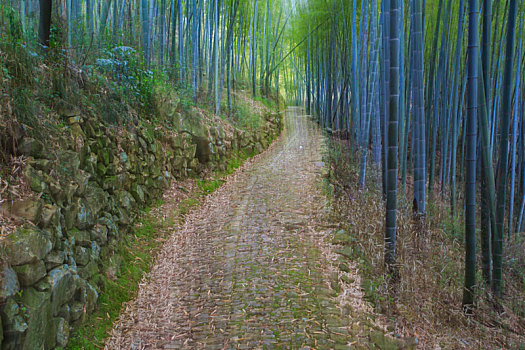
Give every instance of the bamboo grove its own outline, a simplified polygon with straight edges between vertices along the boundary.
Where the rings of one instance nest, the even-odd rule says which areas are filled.
[[[383,194],[386,204],[385,247],[385,264],[391,277],[396,277],[396,208],[398,196],[410,195],[416,220],[424,220],[427,206],[439,195],[450,199],[451,218],[464,218],[465,250],[465,271],[463,303],[468,309],[474,303],[475,287],[482,281],[491,287],[496,299],[503,293],[502,279],[504,249],[513,243],[525,226],[525,124],[523,24],[525,2],[516,0],[338,0],[328,1],[306,0],[296,4],[293,30],[299,40],[305,38],[292,58],[293,84],[286,85],[288,96],[318,117],[319,123],[329,131],[347,135],[353,149],[360,157],[360,187],[366,188],[367,169],[374,166],[382,174]],[[476,256],[481,256],[482,279],[476,279]],[[408,191],[407,181],[413,181],[413,191]]]
[[[132,50],[145,69],[144,79],[157,72],[164,74],[175,84],[188,90],[196,103],[203,95],[212,100],[216,114],[221,113],[221,102],[231,114],[233,91],[237,87],[250,89],[254,96],[282,90],[289,100],[306,107],[328,131],[346,135],[360,162],[359,186],[364,189],[370,176],[368,169],[376,169],[381,175],[385,209],[385,262],[389,276],[398,279],[396,265],[397,207],[398,197],[411,195],[415,219],[424,221],[428,205],[441,196],[449,199],[451,218],[464,220],[465,250],[465,281],[463,303],[469,308],[474,302],[475,288],[481,281],[492,288],[495,297],[502,296],[505,248],[512,244],[525,229],[525,100],[523,94],[525,77],[524,20],[525,2],[516,0],[165,0],[2,0],[0,4],[16,9],[27,42],[39,43],[43,52],[57,48],[79,67],[109,62],[95,59],[99,53]],[[476,278],[478,256],[481,262],[481,279]]]
[[[23,25],[26,38],[38,38],[42,47],[61,47],[78,66],[89,64],[87,60],[103,51],[134,49],[147,71],[168,73],[172,78],[172,82],[190,89],[195,101],[205,92],[214,99],[216,113],[220,112],[221,102],[226,100],[229,113],[232,107],[232,91],[236,84],[250,84],[253,95],[268,94],[272,88],[279,88],[279,69],[276,65],[281,58],[279,54],[286,20],[284,11],[279,0],[57,0],[23,0],[19,1],[1,0],[16,9]],[[59,42],[58,31],[62,34],[63,42]]]

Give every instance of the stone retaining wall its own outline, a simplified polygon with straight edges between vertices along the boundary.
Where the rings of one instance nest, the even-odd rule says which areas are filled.
[[[98,283],[105,267],[120,261],[113,251],[132,224],[137,211],[159,197],[172,179],[180,179],[208,168],[224,170],[229,158],[240,150],[259,153],[280,133],[282,126],[280,114],[266,114],[264,125],[255,132],[247,132],[236,129],[227,135],[222,127],[202,127],[199,133],[185,132],[178,133],[138,127],[129,132],[105,127],[100,120],[74,116],[67,119],[69,133],[62,138],[58,149],[46,149],[42,143],[30,138],[24,139],[19,148],[29,159],[25,172],[26,182],[37,195],[0,208],[4,214],[26,222],[0,244],[0,343],[2,349],[49,349],[66,346],[70,330],[82,323],[86,316],[96,308],[99,293],[103,293]]]

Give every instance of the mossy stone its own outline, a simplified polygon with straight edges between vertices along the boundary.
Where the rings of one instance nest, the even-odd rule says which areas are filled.
[[[86,265],[78,268],[78,272],[79,276],[83,279],[89,279],[100,272],[99,267],[98,269],[98,264],[92,260],[90,260]]]
[[[63,318],[55,318],[54,321],[56,332],[56,346],[59,347],[64,348],[66,347],[69,340],[70,332],[70,327],[67,321]]]
[[[51,306],[53,315],[57,315],[60,310],[61,306],[69,301],[73,296],[76,289],[76,283],[74,283],[74,279],[72,270],[66,264],[49,271],[47,278],[46,279],[49,284],[51,288]]]
[[[13,296],[19,291],[20,287],[18,279],[15,271],[5,263],[2,263],[0,266],[2,266],[0,273],[0,305],[4,304],[7,300]]]
[[[59,171],[66,175],[71,176],[75,175],[79,169],[80,165],[80,158],[78,153],[73,151],[67,150],[57,150],[57,156],[59,163]]]
[[[46,183],[43,179],[43,174],[41,170],[37,170],[30,166],[27,166],[25,171],[24,174],[26,181],[34,192],[41,193],[46,191],[48,187]]]
[[[51,226],[57,226],[59,223],[59,207],[54,205],[49,204],[45,204],[42,208],[42,212],[41,217],[40,224],[42,228],[47,228]]]
[[[76,301],[70,305],[70,316],[72,321],[76,321],[80,319],[84,316],[84,304],[80,302]]]
[[[25,313],[27,317],[27,321],[28,328],[26,332],[22,347],[22,349],[47,349],[54,348],[55,344],[54,340],[54,336],[48,336],[55,334],[54,329],[54,324],[52,321],[52,317],[50,296],[50,292],[39,292],[32,288],[25,289],[20,299],[20,303],[25,309]]]
[[[22,287],[30,286],[34,284],[46,276],[46,268],[44,263],[41,259],[37,261],[29,264],[19,266],[15,266],[14,269],[17,274],[18,279]]]
[[[75,245],[79,245],[85,247],[90,247],[91,245],[91,239],[89,231],[81,230],[74,229],[69,232],[69,237],[73,239]]]
[[[1,312],[1,318],[3,321],[3,333],[4,339],[2,345],[2,349],[21,349],[24,339],[25,332],[28,328],[28,325],[23,315],[20,314],[20,308],[18,304],[13,298],[9,298],[5,303]]]
[[[103,245],[107,244],[108,236],[108,228],[104,225],[97,223],[94,228],[90,231],[90,237],[92,241],[96,241]]]
[[[74,258],[78,266],[85,266],[89,263],[90,257],[90,253],[88,249],[84,247],[80,246],[76,246],[74,249]]]
[[[47,253],[52,250],[52,244],[47,234],[42,230],[37,227],[26,225],[6,237],[5,242],[5,248],[10,264],[14,266],[27,264],[35,262],[44,258]]]
[[[136,206],[136,202],[134,198],[129,192],[122,190],[117,193],[117,195],[120,206],[128,210],[130,210]]]
[[[37,198],[27,198],[22,200],[14,202],[11,206],[9,211],[12,216],[30,221],[36,224],[38,224],[40,220],[42,211],[43,204],[41,200]]]
[[[43,145],[40,141],[34,140],[36,139],[25,137],[18,146],[18,152],[27,156],[30,156],[34,158],[40,158],[44,154],[43,149]]]
[[[144,203],[145,201],[145,196],[144,192],[142,188],[139,184],[135,183],[134,183],[131,188],[131,194],[137,203]]]
[[[36,159],[30,162],[30,164],[34,167],[39,170],[45,171],[48,172],[51,166],[51,161],[47,159]]]

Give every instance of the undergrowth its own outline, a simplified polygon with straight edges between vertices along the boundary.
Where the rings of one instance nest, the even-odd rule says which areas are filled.
[[[449,204],[437,190],[433,195],[433,202],[429,205],[425,225],[413,219],[411,204],[412,179],[408,178],[406,196],[399,191],[398,210],[397,261],[401,279],[397,285],[389,285],[384,266],[384,208],[379,167],[370,165],[367,171],[366,190],[359,190],[359,160],[354,157],[346,141],[333,138],[330,145],[329,160],[331,164],[331,179],[334,189],[336,208],[342,221],[347,223],[345,229],[350,234],[352,259],[358,262],[362,278],[362,286],[366,297],[378,311],[386,316],[395,332],[408,337],[417,337],[423,348],[522,348],[525,344],[524,302],[525,298],[525,258],[523,241],[510,245],[506,251],[505,266],[507,273],[505,277],[505,294],[502,300],[504,313],[496,313],[488,295],[487,288],[480,283],[477,292],[478,303],[473,316],[467,317],[462,313],[461,302],[463,288],[464,232],[463,216],[458,213],[452,218],[450,213]],[[480,268],[477,276],[481,276]]]
[[[194,118],[197,114],[192,111],[196,106],[207,116],[215,115],[215,102],[204,85],[195,97],[190,83],[180,80],[174,67],[163,68],[145,65],[142,51],[126,45],[115,46],[108,41],[97,47],[70,49],[65,46],[67,42],[65,23],[54,14],[50,47],[46,52],[37,44],[36,33],[23,30],[17,11],[11,5],[0,2],[0,164],[8,162],[11,155],[17,155],[17,145],[23,137],[28,136],[50,143],[57,143],[67,124],[67,118],[79,115],[86,117],[94,116],[101,117],[102,121],[110,126],[131,128],[140,124],[161,125],[165,128],[178,130],[181,119]],[[232,93],[232,111],[228,109],[225,89],[222,95],[220,116],[243,130],[260,127],[261,120],[250,105],[236,93]],[[277,95],[273,90],[268,97],[257,98],[266,106],[274,108]],[[237,86],[243,87],[243,81],[237,81]]]

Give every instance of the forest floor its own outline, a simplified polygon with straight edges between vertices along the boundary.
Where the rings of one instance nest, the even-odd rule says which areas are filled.
[[[370,306],[364,301],[357,266],[351,266],[343,273],[338,266],[339,260],[332,243],[338,225],[330,221],[330,204],[324,192],[323,173],[327,171],[322,159],[326,145],[322,132],[310,118],[301,114],[301,109],[287,109],[283,134],[267,151],[247,162],[236,172],[226,179],[225,184],[207,198],[202,206],[190,212],[181,228],[174,226],[172,235],[165,242],[150,273],[140,285],[137,297],[126,305],[106,342],[106,349],[178,349],[193,348],[220,349],[292,348],[371,348],[395,348],[401,343],[386,336]]]
[[[478,272],[477,302],[472,315],[465,315],[462,308],[462,298],[464,282],[464,225],[462,213],[459,209],[451,216],[449,194],[436,183],[424,222],[414,219],[412,203],[413,193],[413,177],[407,176],[406,192],[399,186],[397,214],[397,263],[400,279],[394,284],[390,283],[384,265],[384,205],[380,167],[368,161],[366,189],[361,189],[359,183],[361,158],[359,154],[353,155],[354,150],[344,135],[334,135],[329,142],[330,181],[332,186],[332,206],[339,216],[333,220],[342,223],[342,228],[349,234],[342,244],[345,255],[351,261],[357,262],[366,299],[374,306],[374,311],[385,316],[388,329],[403,337],[417,339],[417,347],[423,349],[525,349],[525,329],[524,308],[525,294],[523,274],[525,245],[521,239],[512,240],[513,249],[505,247],[504,268],[507,272],[504,276],[505,290],[497,308],[490,296],[490,289],[481,282],[481,268]],[[462,208],[462,197],[458,201],[458,208]],[[481,267],[481,261],[476,262]]]

